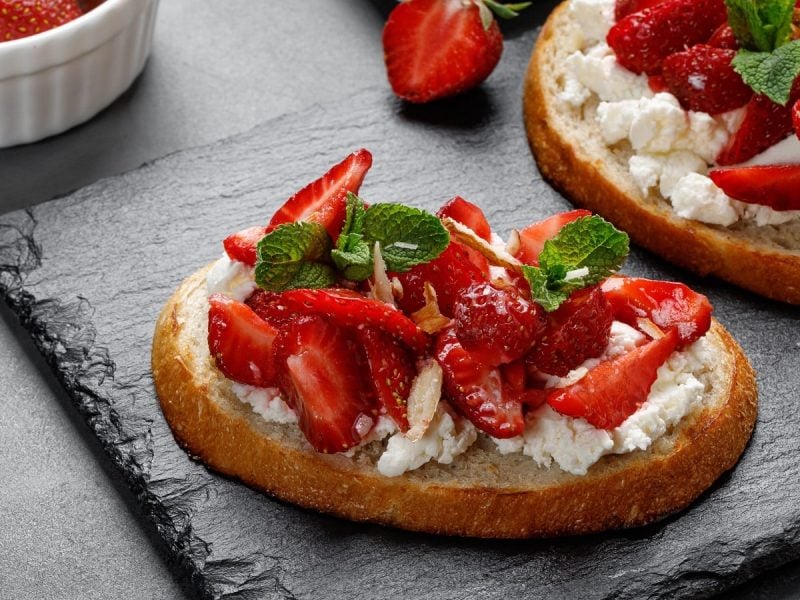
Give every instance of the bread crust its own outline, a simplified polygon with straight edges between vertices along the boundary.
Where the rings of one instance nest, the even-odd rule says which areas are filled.
[[[370,462],[314,452],[302,439],[286,437],[284,429],[297,426],[268,424],[237,400],[209,356],[206,339],[207,308],[204,268],[185,280],[164,307],[156,325],[152,356],[154,384],[165,416],[179,444],[214,469],[285,501],[353,520],[374,522],[411,530],[441,534],[499,538],[520,538],[584,533],[645,524],[684,508],[736,462],[749,438],[756,416],[756,389],[753,371],[738,345],[715,320],[710,334],[719,350],[723,384],[713,391],[720,401],[678,424],[669,451],[658,454],[650,451],[603,457],[584,477],[558,473],[557,481],[530,459],[523,465],[528,478],[513,485],[487,484],[435,476],[441,465],[428,465],[399,477],[383,477]],[[493,464],[486,465],[487,472],[502,469],[508,458],[494,452]],[[470,451],[455,461],[472,461]]]
[[[562,2],[551,14],[540,33],[525,78],[523,100],[524,119],[529,142],[541,173],[551,184],[576,204],[599,214],[630,234],[635,242],[669,261],[702,275],[713,275],[766,297],[793,304],[800,304],[800,248],[782,249],[741,232],[677,217],[665,201],[658,203],[646,202],[626,170],[629,185],[620,186],[619,174],[609,172],[618,159],[609,148],[593,146],[588,153],[581,143],[581,130],[593,126],[566,112],[556,93],[556,81],[563,71],[560,67],[564,62],[558,47],[562,32],[571,19],[566,2]]]

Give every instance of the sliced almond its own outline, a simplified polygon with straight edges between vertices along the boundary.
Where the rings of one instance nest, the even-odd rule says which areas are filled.
[[[665,334],[662,329],[657,326],[653,321],[645,317],[638,317],[637,322],[638,328],[653,339],[659,339],[665,336]]]
[[[508,269],[519,274],[522,273],[522,263],[504,250],[498,249],[482,238],[469,228],[458,222],[448,217],[442,217],[442,222],[454,238],[461,243],[479,252],[486,257],[490,264]]]
[[[377,240],[374,245],[373,268],[373,275],[374,283],[371,289],[372,294],[375,299],[390,305],[396,308],[392,285],[386,273],[386,267],[380,248],[380,244]]]
[[[434,360],[430,360],[419,372],[412,384],[408,399],[408,413],[409,429],[404,436],[412,442],[417,441],[423,437],[435,415],[441,394],[443,375],[440,365]]]
[[[435,290],[431,284],[426,281],[424,287],[425,306],[410,315],[411,319],[417,324],[419,328],[429,334],[433,334],[443,329],[450,323],[450,319],[444,316],[440,311]]]

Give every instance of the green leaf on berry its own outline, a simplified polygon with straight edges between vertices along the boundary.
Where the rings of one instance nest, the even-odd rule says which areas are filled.
[[[791,35],[791,29],[792,17],[795,5],[794,0],[726,0],[729,23],[735,35],[744,48],[764,52],[769,52],[789,42]]]
[[[282,225],[262,238],[257,247],[257,260],[255,270],[255,281],[260,287],[272,291],[279,291],[298,288],[321,288],[331,286],[336,280],[335,273],[330,265],[326,264],[331,250],[331,240],[323,226],[317,223],[298,222]]]
[[[361,281],[368,279],[372,273],[373,263],[369,245],[364,241],[363,230],[364,219],[366,212],[363,201],[354,194],[348,192],[345,223],[337,242],[337,248],[331,251],[331,258],[334,264],[344,275],[348,280]]]
[[[376,241],[380,243],[383,258],[389,271],[404,272],[416,265],[431,261],[441,254],[447,247],[450,241],[450,235],[438,217],[420,209],[397,204],[384,203],[371,206],[366,210],[363,221],[363,237],[369,248],[373,248]]]
[[[517,17],[521,11],[529,7],[533,3],[529,2],[512,3],[502,4],[493,0],[484,0],[482,2],[498,16],[505,19],[511,19]]]
[[[732,66],[741,76],[744,82],[758,94],[764,94],[775,103],[785,106],[789,100],[794,81],[800,74],[800,39],[782,46],[771,52],[755,52],[744,49],[739,51],[732,61]]]
[[[629,251],[629,240],[628,236],[600,217],[593,215],[578,219],[564,226],[554,238],[546,241],[538,258],[539,267],[522,266],[523,274],[530,284],[533,297],[546,311],[553,312],[574,291],[600,282],[618,270],[624,261]]]

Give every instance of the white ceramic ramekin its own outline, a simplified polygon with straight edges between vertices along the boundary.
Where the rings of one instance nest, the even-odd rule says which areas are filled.
[[[0,147],[32,142],[64,131],[89,119],[107,106],[128,88],[143,68],[150,51],[158,0],[106,0],[101,5],[77,19],[54,29],[22,39],[0,43]]]

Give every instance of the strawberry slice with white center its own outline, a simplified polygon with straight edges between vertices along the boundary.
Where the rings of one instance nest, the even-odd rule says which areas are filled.
[[[395,308],[377,300],[366,298],[355,292],[344,289],[298,289],[283,292],[277,300],[277,304],[286,308],[289,314],[304,315],[324,315],[336,324],[350,327],[369,326],[376,327],[398,339],[417,352],[423,352],[428,346],[429,342],[426,334],[410,319]]]
[[[305,316],[292,321],[280,332],[275,345],[275,359],[279,386],[284,397],[297,414],[300,428],[311,445],[319,452],[329,453],[342,452],[358,444],[374,423],[376,411],[360,367],[361,361],[353,359],[359,354],[358,345],[345,329],[320,316]]]
[[[629,15],[616,23],[607,34],[607,43],[614,51],[618,61],[622,66],[635,73],[646,73],[651,74],[660,72],[663,60],[669,55],[708,40],[721,24],[726,23],[727,15],[724,0],[669,0]]]
[[[667,335],[636,348],[628,353],[602,363],[592,369],[579,381],[565,388],[556,390],[548,398],[547,403],[559,413],[576,418],[583,418],[596,428],[603,429],[612,429],[620,425],[646,401],[650,390],[657,377],[658,368],[664,363],[677,346],[679,338],[676,330],[671,330]]]
[[[504,39],[494,18],[486,29],[483,25],[478,5],[474,1],[455,0],[409,0],[400,3],[392,10],[383,31],[383,46],[388,78],[394,93],[399,97],[410,102],[423,103],[460,93],[477,85],[487,78],[500,60]]]
[[[497,438],[509,438],[522,434],[524,430],[524,422],[521,402],[517,393],[505,394],[500,370],[481,363],[461,346],[452,327],[439,334],[436,343],[435,356],[443,371],[445,392],[452,405],[479,429]]]
[[[519,231],[519,247],[514,254],[515,258],[528,265],[538,265],[538,257],[541,252],[546,241],[556,236],[565,225],[582,217],[591,216],[591,211],[579,209],[554,215],[543,220],[532,224]]]
[[[405,347],[389,335],[374,327],[356,328],[356,336],[364,348],[370,371],[370,380],[374,386],[378,401],[403,433],[409,429],[408,415],[408,398],[416,372],[413,357]]]
[[[709,172],[709,178],[730,197],[743,202],[767,206],[777,211],[800,210],[800,164],[784,164],[780,165],[742,167],[734,167],[714,169]]]
[[[601,287],[612,308],[614,318],[636,328],[640,318],[647,318],[663,330],[676,330],[679,337],[679,346],[682,347],[692,343],[704,335],[710,329],[712,306],[705,296],[694,291],[684,284],[664,281],[657,281],[633,277],[615,276],[606,280]]]
[[[334,241],[338,237],[346,217],[346,198],[348,192],[357,193],[372,162],[372,155],[366,149],[360,149],[350,155],[342,162],[334,166],[320,178],[306,186],[287,200],[284,204],[274,215],[266,228],[260,226],[248,228],[228,236],[223,243],[226,252],[230,258],[254,266],[256,262],[258,242],[268,233],[281,224],[302,221],[316,222],[324,226]]]
[[[246,305],[220,294],[213,294],[209,299],[208,341],[210,353],[220,371],[228,378],[245,384],[262,387],[273,387],[276,381],[273,366],[273,345],[278,331],[263,320],[250,308]]]

